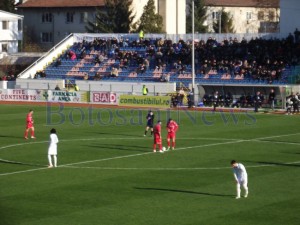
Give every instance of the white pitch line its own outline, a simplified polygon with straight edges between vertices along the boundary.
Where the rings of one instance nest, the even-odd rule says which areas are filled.
[[[41,141],[39,142],[29,142],[16,144],[4,146],[0,147],[0,150],[5,149],[12,147],[20,146],[24,145],[35,144],[46,143],[49,141]]]
[[[216,170],[231,169],[231,167],[210,167],[182,168],[149,168],[129,167],[125,168],[113,167],[89,167],[71,166],[66,166],[64,167],[75,169],[86,169],[113,170],[146,170],[165,171],[163,170],[170,171],[190,170]],[[269,167],[271,167],[280,166],[275,164],[267,164],[257,165],[247,166],[247,168]],[[300,162],[300,161],[296,161],[298,162],[282,163],[280,164],[284,165],[288,165],[299,164]]]
[[[82,164],[98,162],[111,160],[120,159],[126,158],[133,157],[150,154],[154,154],[152,151],[151,152],[147,152],[143,153],[135,154],[130,155],[113,157],[102,159],[86,161],[68,164],[62,165],[58,167],[65,167]],[[218,143],[208,144],[206,145],[192,146],[184,148],[179,148],[174,150],[181,150],[195,148],[207,147],[225,144],[230,144],[235,143],[242,142],[245,140],[237,140],[239,141],[234,141]],[[5,176],[9,175],[22,173],[29,172],[47,169],[43,167],[43,168],[32,169],[28,170],[20,171],[13,172],[0,174],[0,176]],[[162,154],[160,153],[154,153],[157,154]]]
[[[216,143],[204,145],[193,146],[182,148],[174,149],[177,150],[183,150],[187,149],[196,148],[208,147],[226,144],[232,144],[247,141],[258,141],[261,139],[266,139],[270,138],[287,136],[300,134],[300,133],[294,133],[296,134],[292,134],[273,136],[266,137],[251,139],[242,139],[238,140],[234,139],[228,139],[231,140],[236,140],[234,141]],[[59,167],[69,167],[75,165],[90,163],[97,162],[106,161],[110,160],[126,158],[144,155],[151,154],[153,154],[153,152],[148,152],[144,153],[136,154],[124,156],[120,156],[108,158],[95,160],[86,161],[74,163],[62,165]],[[0,176],[4,176],[9,175],[23,173],[41,170],[48,169],[43,167],[43,168],[32,169],[28,170],[20,171],[13,172],[0,174]],[[128,138],[90,138],[88,139],[75,139],[78,140],[88,140],[107,139],[130,139]],[[21,145],[23,144],[14,144],[16,145],[12,145],[1,147],[0,149],[17,146]],[[45,143],[45,141],[43,142],[30,142],[31,145],[31,143]],[[73,140],[64,140],[67,141],[75,141]],[[139,139],[143,140],[145,139],[141,138]],[[263,165],[259,165],[257,167],[261,166]],[[131,138],[134,139],[138,139],[136,138]],[[197,138],[200,139],[202,138]],[[28,144],[29,144],[29,143],[25,143]]]
[[[275,141],[271,141],[265,140],[267,141],[261,140],[252,140],[250,141],[260,142],[274,144],[281,144],[296,145],[300,145],[300,143],[290,142],[285,142]]]
[[[110,160],[126,158],[138,156],[150,154],[154,154],[153,152],[145,152],[147,153],[131,154],[133,155],[120,156],[108,158],[95,160],[85,161],[76,163],[66,164],[61,166],[65,166],[64,167],[70,166],[82,164],[98,162]],[[204,145],[193,146],[182,148],[178,148],[173,151],[179,150],[182,150],[194,148],[210,147],[213,146],[225,144],[230,144],[235,143],[242,142],[245,140],[240,140],[236,141],[232,141],[228,142],[216,143]],[[158,152],[155,154],[162,154]]]
[[[129,137],[123,138],[116,138],[105,137],[101,138],[92,138],[74,139],[68,139],[58,140],[61,142],[79,141],[83,141],[100,140],[150,140],[146,138],[148,137],[137,137],[127,138]],[[35,141],[33,142],[27,142],[9,145],[0,147],[0,150],[9,148],[14,147],[25,145],[38,144],[47,143],[50,141]],[[177,140],[217,140],[222,141],[222,140],[226,141],[230,140],[234,141],[234,140],[238,141],[243,139],[239,139],[215,138],[198,138],[194,137],[196,138],[177,138]]]
[[[4,176],[18,174],[30,172],[43,170],[48,169],[46,166],[45,167],[33,169],[26,170],[13,172],[6,173],[0,174],[0,176]]]
[[[274,136],[264,137],[252,139],[253,140],[257,140],[264,139],[273,138],[282,137],[295,135],[299,135],[300,133],[294,133],[292,134],[280,135]]]

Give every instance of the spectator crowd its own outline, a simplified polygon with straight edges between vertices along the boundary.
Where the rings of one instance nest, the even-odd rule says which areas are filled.
[[[271,84],[275,80],[283,80],[282,73],[285,68],[291,68],[300,64],[300,41],[297,33],[294,35],[290,34],[286,39],[277,39],[273,38],[269,39],[257,38],[251,40],[232,38],[225,39],[219,43],[214,37],[209,37],[206,41],[202,40],[195,42],[195,51],[196,73],[205,75],[212,71],[223,74],[228,74],[233,78],[237,76],[253,80],[263,81]],[[160,38],[152,39],[142,38],[134,40],[111,38],[95,38],[92,42],[84,41],[79,43],[75,43],[73,47],[65,53],[62,57],[69,60],[82,59],[91,51],[96,50],[99,54],[94,54],[92,63],[101,65],[106,58],[113,58],[116,62],[112,67],[119,69],[126,70],[133,67],[136,73],[141,76],[150,69],[156,70],[162,74],[165,72],[171,71],[179,74],[191,72],[191,67],[192,41],[179,40],[177,43],[167,39],[164,40]],[[165,82],[169,80],[161,76],[158,80]]]

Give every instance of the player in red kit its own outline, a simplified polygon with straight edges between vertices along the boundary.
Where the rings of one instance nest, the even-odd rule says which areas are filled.
[[[167,138],[167,143],[168,147],[167,150],[170,150],[170,141],[172,138],[172,150],[176,149],[175,148],[176,134],[176,133],[178,129],[178,125],[175,121],[170,118],[167,124],[167,132],[168,130]]]
[[[32,116],[33,112],[32,108],[31,110],[30,108],[28,115],[27,113],[26,122],[26,128],[24,136],[25,139],[28,139],[27,135],[28,136],[29,129],[30,131],[31,129],[31,138],[35,138],[34,133],[34,121]]]
[[[154,126],[154,137],[153,152],[156,152],[156,145],[160,146],[159,147],[159,152],[162,153],[163,153],[162,146],[161,130],[161,121],[157,121],[159,122]]]

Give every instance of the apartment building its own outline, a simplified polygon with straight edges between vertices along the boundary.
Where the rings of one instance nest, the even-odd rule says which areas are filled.
[[[96,7],[100,8],[104,6],[106,0],[53,0],[49,1],[41,0],[24,0],[19,3],[18,10],[19,14],[24,16],[24,32],[32,38],[34,42],[41,44],[43,47],[48,48],[52,47],[59,42],[70,33],[87,33],[85,28],[87,21],[94,21],[96,13]],[[163,28],[165,33],[170,34],[185,34],[186,18],[185,10],[186,4],[186,0],[155,0],[156,12],[163,16]],[[148,0],[133,0],[133,11],[136,16],[135,20],[136,22],[143,12],[143,7],[147,4]]]
[[[205,25],[207,25],[210,32],[214,32],[213,28],[213,24],[219,20],[220,20],[220,14],[222,11],[227,12],[232,19],[235,33],[270,33],[279,31],[280,5],[280,0],[203,0],[207,11]],[[190,2],[193,0],[188,0],[186,1]]]
[[[7,55],[9,54],[18,52],[19,45],[23,44],[22,43],[23,33],[22,25],[23,23],[23,16],[22,16],[4,11],[0,10],[0,58],[2,58]]]

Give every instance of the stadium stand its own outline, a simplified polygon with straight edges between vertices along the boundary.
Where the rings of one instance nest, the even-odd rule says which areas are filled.
[[[95,38],[92,42],[84,41],[75,43],[68,49],[64,53],[60,55],[42,71],[47,75],[42,79],[64,79],[69,81],[81,79],[109,81],[146,82],[174,82],[188,86],[192,81],[191,52],[191,46],[190,42],[181,40],[174,42],[170,40],[162,40],[161,38],[140,40],[119,40],[115,38],[108,39],[100,38]],[[276,39],[269,39],[269,40],[258,38],[248,41],[244,40],[240,41],[231,38],[218,42],[213,38],[208,38],[208,41],[200,41],[196,43],[195,50],[196,68],[195,82],[200,83],[233,84],[286,84],[290,81],[289,74],[295,74],[295,66],[300,63],[299,43],[295,43],[288,38],[282,40]],[[39,76],[34,77],[39,79]]]

